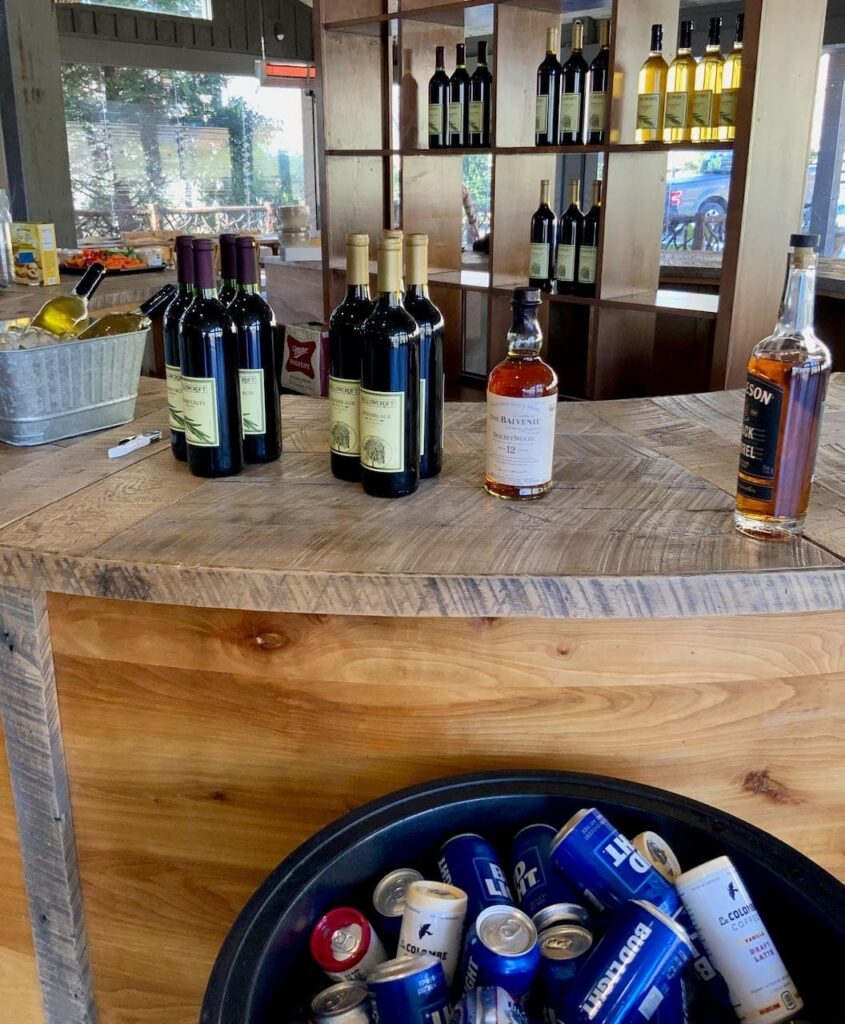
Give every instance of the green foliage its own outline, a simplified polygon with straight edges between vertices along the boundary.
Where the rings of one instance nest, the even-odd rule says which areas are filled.
[[[96,3],[101,6],[129,9],[145,12],[199,18],[207,17],[208,13],[205,0],[80,0],[84,3]]]

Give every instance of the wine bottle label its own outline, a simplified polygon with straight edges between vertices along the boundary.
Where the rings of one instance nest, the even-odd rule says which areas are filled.
[[[213,378],[198,378],[182,376],[182,392],[184,427],[187,443],[199,447],[218,447],[220,443],[217,400],[217,381]]]
[[[533,279],[547,279],[549,275],[550,248],[549,243],[542,242],[540,243],[531,243],[529,255],[529,277]]]
[[[548,115],[549,99],[548,95],[538,94],[536,97],[535,120],[535,133],[546,133],[548,126]]]
[[[428,110],[428,128],[429,134],[436,135],[441,135],[443,128],[443,111],[442,104],[438,103],[429,103]]]
[[[243,437],[266,434],[266,415],[264,385],[264,369],[240,369],[239,374]]]
[[[422,377],[420,379],[419,408],[419,414],[420,456],[425,456],[426,418],[426,378]]]
[[[575,278],[575,268],[576,246],[569,244],[559,244],[557,250],[556,273],[556,279],[560,281],[573,282]]]
[[[548,483],[552,478],[555,420],[557,401],[556,395],[540,398],[517,398],[500,396],[487,391],[487,476],[507,486],[534,486]]]
[[[469,102],[469,131],[475,133],[480,133],[483,131],[484,109],[484,102],[481,100],[474,100]]]
[[[736,123],[736,116],[739,93],[739,89],[730,89],[722,92],[720,96],[719,111],[719,116],[718,120],[720,126],[735,127]]]
[[[713,104],[713,92],[710,90],[700,90],[693,93],[690,122],[692,127],[697,128],[710,128],[711,122]]]
[[[581,118],[582,96],[579,92],[574,94],[562,94],[561,99],[559,122],[559,130],[563,132],[576,133],[580,132],[581,126]]]
[[[739,466],[740,473],[756,478],[760,481],[773,481],[775,476],[778,437],[784,396],[784,390],[770,381],[753,374],[747,374]],[[772,487],[765,484],[756,485],[745,482],[740,478],[738,486],[741,494],[762,500],[771,500]]]
[[[330,450],[341,455],[359,455],[359,398],[360,380],[343,379],[329,376],[330,429]]]
[[[463,130],[463,104],[460,102],[449,102],[448,109],[448,125],[450,133],[460,134]]]
[[[378,472],[392,473],[405,471],[405,396],[403,392],[381,392],[360,388],[360,399],[361,464],[368,469]]]
[[[182,391],[182,375],[180,366],[166,365],[166,382],[169,423],[170,429],[181,432],[185,431]]]
[[[592,132],[605,131],[607,126],[607,92],[596,92],[590,94],[588,102],[587,115],[587,122],[588,130]]]
[[[636,127],[639,129],[656,130],[660,127],[659,123],[659,119],[661,95],[658,93],[643,93],[638,96]]]
[[[688,114],[689,92],[671,92],[666,95],[664,118],[664,127],[670,129],[685,129],[688,125]]]
[[[596,279],[597,249],[595,246],[582,245],[579,251],[578,270],[578,282],[584,284],[593,284]]]

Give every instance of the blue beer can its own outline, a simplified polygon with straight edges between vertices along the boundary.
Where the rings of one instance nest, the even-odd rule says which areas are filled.
[[[687,998],[687,990],[683,975],[671,983],[651,1020],[651,1024],[689,1024],[689,1012]]]
[[[436,958],[425,954],[384,961],[375,967],[367,978],[374,1024],[448,1024],[450,1017],[450,995],[442,965]]]
[[[550,849],[550,858],[553,866],[571,880],[591,903],[600,910],[612,911],[631,900],[645,900],[672,917],[682,908],[680,898],[673,883],[662,876],[596,808],[587,808],[576,812],[557,834]]]
[[[629,1024],[633,1021],[651,1021],[673,985],[679,983],[682,971],[693,955],[693,948],[684,929],[672,918],[647,901],[631,901],[614,916],[606,933],[561,994],[561,1004],[553,1006],[556,1017],[568,1024]]]
[[[478,916],[466,935],[459,977],[460,991],[465,992],[478,987],[489,986],[500,987],[519,999],[528,993],[539,968],[540,953],[537,941],[537,931],[531,919],[523,912],[513,907],[493,906],[485,909]]]
[[[501,987],[486,986],[473,989],[463,995],[454,1008],[450,1024],[528,1024],[528,1018],[519,1002]]]
[[[467,920],[474,920],[481,911],[490,906],[513,906],[513,901],[504,871],[492,846],[478,834],[464,833],[455,836],[446,841],[441,848],[438,864],[442,880],[465,891],[468,897]]]
[[[554,1023],[556,1019],[555,1008],[561,1006],[573,979],[586,961],[586,956],[593,944],[592,933],[585,926],[570,922],[553,924],[539,933],[538,942],[540,949],[539,988],[538,999],[544,1020]]]
[[[716,970],[706,952],[696,929],[686,909],[682,907],[675,919],[687,932],[694,951],[692,961],[685,973],[685,987],[689,1009],[689,1016],[698,1024],[719,1024],[723,1021],[732,1019],[730,1014],[735,1014],[728,987],[722,975]]]
[[[523,828],[514,837],[512,847],[513,879],[514,888],[520,909],[533,918],[539,911],[552,904],[563,903],[580,903],[581,897],[575,886],[567,881],[561,872],[552,869],[549,858],[549,850],[558,830],[550,824],[533,824]]]

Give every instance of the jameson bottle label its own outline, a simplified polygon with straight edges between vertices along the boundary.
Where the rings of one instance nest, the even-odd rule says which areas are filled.
[[[533,279],[546,279],[549,275],[549,268],[550,248],[549,243],[531,243],[529,255],[529,277]]]
[[[590,94],[588,101],[587,116],[587,126],[589,131],[602,131],[606,130],[607,111],[607,92],[597,92]]]
[[[683,129],[687,127],[688,105],[689,96],[688,92],[667,93],[664,116],[664,127],[671,129]]]
[[[546,133],[548,125],[548,115],[549,97],[546,95],[536,95],[535,130],[536,133]]]
[[[185,431],[182,392],[182,375],[180,366],[166,365],[166,384],[168,405],[169,425],[172,430],[183,432]]]
[[[360,388],[361,464],[369,470],[388,473],[405,471],[405,392],[381,392]]]
[[[264,398],[264,369],[240,369],[239,374],[239,381],[241,404],[243,437],[266,434],[266,412]]]
[[[577,94],[562,94],[561,101],[559,123],[559,129],[563,132],[571,132],[576,133],[580,131],[581,125],[581,101],[582,97],[580,93]]]
[[[636,128],[640,129],[655,130],[659,129],[660,93],[645,93],[638,96]]]
[[[784,390],[770,381],[753,374],[747,374],[739,466],[740,473],[764,482],[774,480],[777,455],[777,445],[784,394]],[[738,492],[747,497],[763,500],[771,500],[773,489],[772,484],[747,482],[740,474]]]
[[[219,447],[219,431],[217,401],[217,381],[213,378],[197,378],[182,376],[182,392],[184,427],[187,443],[199,447]]]
[[[450,132],[458,134],[462,132],[463,128],[463,105],[459,102],[450,102],[448,105],[448,126]]]
[[[360,454],[359,439],[359,402],[360,380],[344,379],[329,376],[330,429],[330,449],[337,454],[356,456]]]
[[[425,455],[426,421],[426,387],[427,383],[426,378],[420,377],[419,407],[419,417],[420,453],[421,457]]]
[[[540,398],[521,398],[505,397],[487,392],[487,475],[507,486],[535,486],[548,483],[552,479],[555,420],[557,401],[556,395]]]
[[[430,134],[439,135],[443,129],[443,109],[441,103],[429,103],[428,108],[428,129]]]
[[[585,284],[591,284],[595,282],[596,276],[597,250],[596,246],[582,246],[579,253],[578,278],[579,282]]]
[[[576,246],[568,244],[559,244],[557,252],[556,273],[556,279],[560,281],[573,282],[575,278],[575,266]]]
[[[483,130],[483,122],[484,102],[480,100],[474,100],[469,102],[469,131],[475,133],[481,133]]]
[[[711,122],[713,99],[713,92],[710,90],[700,90],[693,94],[691,113],[691,126],[695,128],[707,128],[711,126]]]
[[[720,96],[719,111],[719,126],[735,127],[736,123],[736,116],[739,92],[739,89],[729,89],[722,92]]]

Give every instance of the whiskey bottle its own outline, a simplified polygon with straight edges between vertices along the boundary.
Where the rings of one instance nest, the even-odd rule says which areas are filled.
[[[513,322],[507,337],[508,351],[506,358],[493,369],[488,379],[487,398],[487,450],[485,488],[493,496],[519,500],[539,498],[552,489],[555,418],[558,390],[557,376],[552,368],[541,359],[542,335],[537,315],[541,300],[539,288],[514,288],[512,300]]]
[[[739,468],[735,524],[742,533],[758,538],[786,540],[802,533],[812,484],[822,409],[831,367],[831,355],[826,345],[813,333],[817,235],[791,235],[793,254],[781,312],[773,334],[754,346],[748,365]]]

